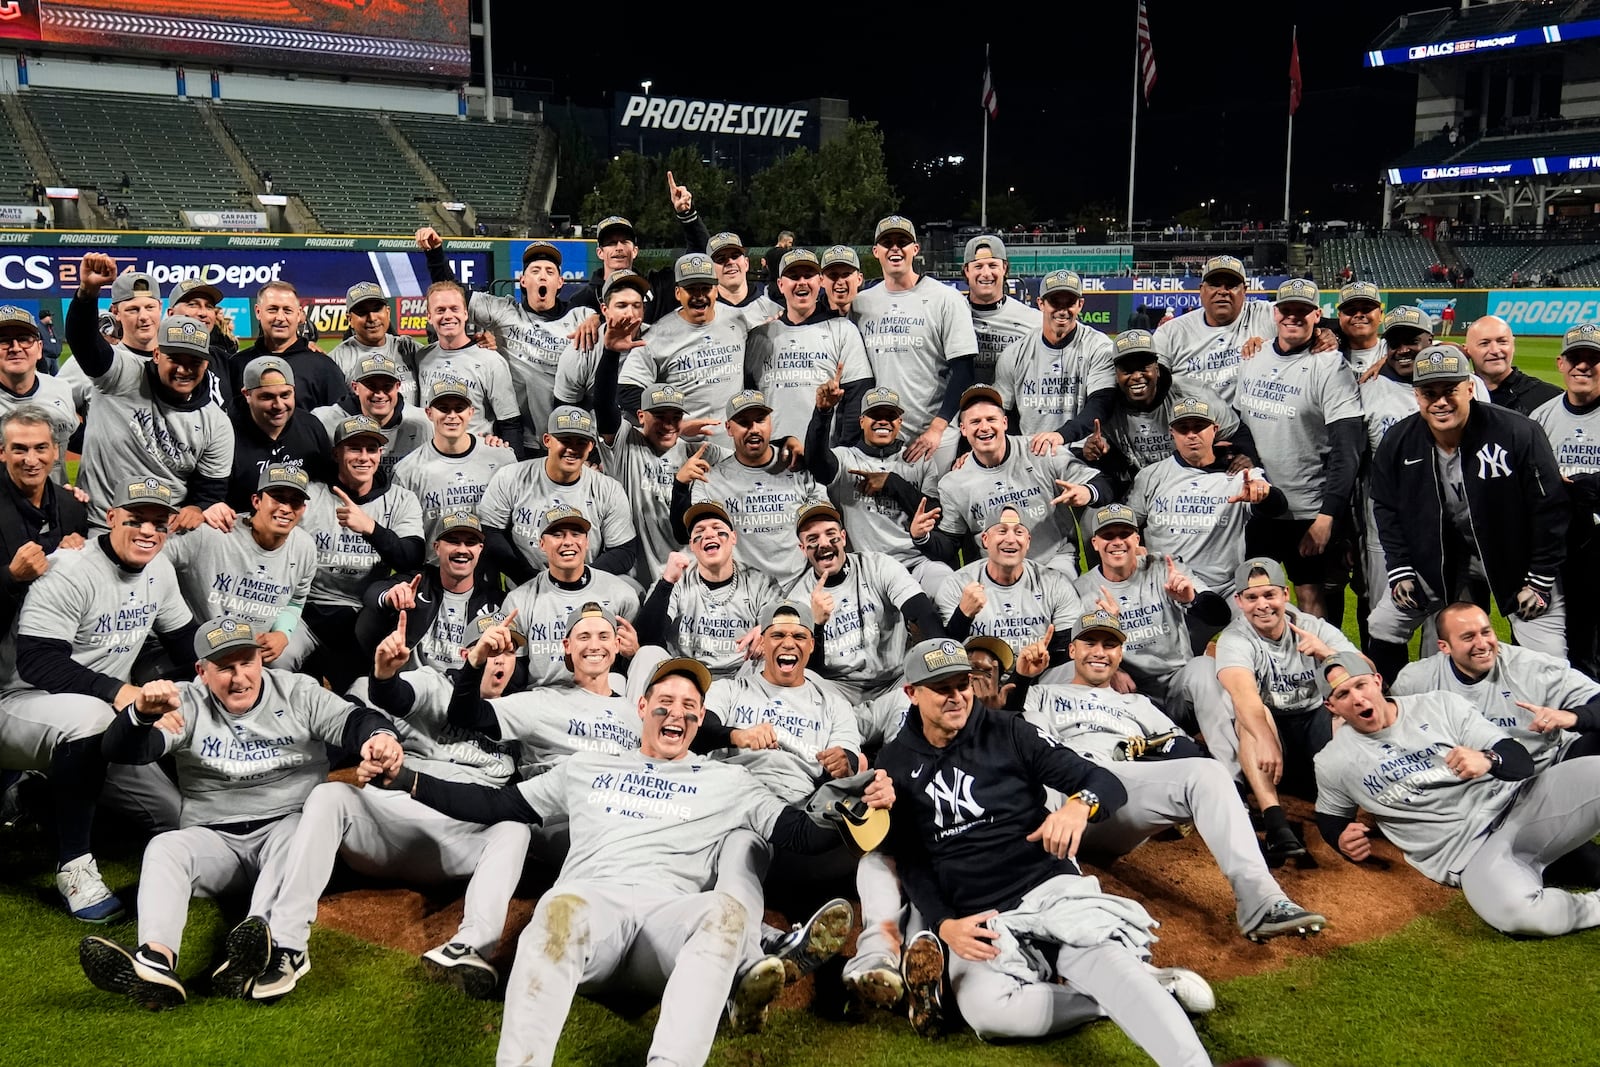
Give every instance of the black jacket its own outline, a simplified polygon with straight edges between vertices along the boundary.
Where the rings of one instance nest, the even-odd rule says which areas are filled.
[[[909,897],[933,931],[946,919],[1015,907],[1023,895],[1052,876],[1082,873],[1072,859],[1057,860],[1038,843],[1025,840],[1046,818],[1046,785],[1070,796],[1085,788],[1097,794],[1101,806],[1092,821],[1102,821],[1126,801],[1126,790],[1115,776],[1048,737],[1020,716],[974,704],[966,724],[947,747],[937,749],[926,740],[919,715],[913,709],[900,733],[881,750],[877,764],[893,779],[897,800],[888,844]]]
[[[231,360],[231,378],[237,389],[243,389],[244,369],[253,358],[266,355],[276,355],[288,363],[295,377],[295,397],[297,409],[308,413],[318,408],[339,403],[348,392],[348,385],[338,365],[325,353],[308,345],[303,339],[298,338],[287,349],[273,353],[258,344],[237,353]],[[235,393],[234,410],[243,409],[243,396]]]
[[[383,638],[393,631],[397,623],[399,611],[381,602],[382,595],[396,585],[408,583],[420,572],[423,577],[417,592],[417,606],[407,611],[407,632],[413,645],[432,630],[444,594],[438,564],[428,564],[417,570],[378,580],[369,585],[363,595],[363,606],[356,622],[355,637],[361,649],[369,659]],[[497,610],[503,595],[497,586],[485,581],[475,581],[469,600],[468,618],[474,619],[486,611]]]
[[[1470,549],[1482,560],[1494,597],[1502,612],[1508,615],[1523,584],[1531,584],[1547,598],[1565,558],[1568,498],[1549,442],[1539,425],[1512,411],[1472,401],[1459,452],[1475,543]],[[1444,503],[1446,488],[1437,475],[1434,437],[1419,412],[1397,423],[1383,438],[1372,464],[1371,497],[1391,584],[1406,578],[1419,578],[1438,595],[1450,597],[1455,583],[1447,580],[1460,564],[1459,539]]]
[[[1563,393],[1559,387],[1529,375],[1514,366],[1510,373],[1498,386],[1489,392],[1494,406],[1506,408],[1527,416],[1548,401]]]
[[[261,473],[269,465],[286,463],[302,467],[313,481],[331,481],[334,475],[331,440],[321,422],[306,410],[296,409],[276,440],[268,437],[245,410],[232,413],[235,444],[232,469],[225,502],[237,512],[252,510],[251,499],[259,484]]]
[[[669,265],[650,273],[647,277],[651,292],[645,297],[644,322],[653,324],[670,312],[677,310],[678,306],[675,296],[674,265]],[[709,242],[709,234],[697,211],[692,209],[687,215],[677,215],[678,220],[683,228],[686,246],[684,253],[704,252]],[[571,300],[571,306],[590,307],[598,312],[601,306],[600,296],[604,283],[603,268],[591,277],[588,282]]]
[[[86,508],[71,491],[47,480],[40,508],[36,509],[20,492],[4,469],[0,467],[0,634],[8,634],[31,583],[17,580],[10,574],[9,563],[27,542],[38,542],[46,555],[57,550],[64,535],[75,533],[88,537]]]

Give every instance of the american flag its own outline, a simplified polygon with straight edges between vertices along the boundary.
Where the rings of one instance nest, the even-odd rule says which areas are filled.
[[[1138,9],[1137,30],[1137,43],[1141,70],[1144,96],[1148,105],[1150,93],[1156,81],[1156,68],[1145,0],[1140,0]]]
[[[998,112],[997,94],[994,89],[988,61],[988,56],[986,47],[986,62],[983,82],[982,99],[982,106],[988,113],[990,119],[997,118]]]

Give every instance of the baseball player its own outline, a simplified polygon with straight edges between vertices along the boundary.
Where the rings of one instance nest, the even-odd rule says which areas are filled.
[[[36,406],[48,414],[59,455],[53,474],[56,481],[65,482],[64,460],[67,443],[77,428],[76,408],[70,385],[59,377],[39,372],[39,366],[43,347],[39,322],[26,310],[9,304],[0,307],[0,417],[25,405]]]
[[[736,558],[743,564],[765,571],[782,588],[792,584],[804,570],[805,562],[793,539],[794,522],[805,507],[826,500],[824,491],[805,470],[785,470],[772,436],[772,408],[759,390],[742,390],[727,402],[726,422],[734,453],[712,464],[704,446],[688,458],[675,479],[672,504],[674,515],[685,516],[691,503],[710,501],[721,503],[741,535],[735,547]]]
[[[1093,511],[1091,544],[1101,563],[1073,583],[1081,602],[1092,603],[1103,597],[1114,606],[1124,637],[1117,657],[1143,693],[1175,721],[1191,730],[1196,727],[1195,708],[1202,703],[1222,704],[1227,698],[1217,678],[1214,659],[1203,655],[1191,655],[1191,632],[1212,636],[1230,621],[1231,615],[1226,600],[1197,582],[1171,555],[1142,554],[1136,515],[1130,507],[1113,503]]]
[[[783,598],[776,584],[763,572],[736,562],[734,552],[739,536],[724,507],[711,500],[691,506],[683,519],[689,535],[689,555],[673,552],[640,610],[637,626],[641,643],[664,646],[670,654],[701,660],[716,679],[733,675],[748,661],[759,634],[758,620],[764,607]]]
[[[416,379],[416,368],[421,348],[415,339],[391,332],[392,307],[381,286],[371,281],[363,281],[348,287],[345,303],[351,334],[328,353],[348,382],[364,358],[380,358],[395,364],[397,377],[409,390]]]
[[[650,588],[680,544],[673,532],[671,512],[673,483],[692,452],[687,438],[699,438],[719,423],[688,419],[683,412],[688,398],[673,386],[655,386],[642,397],[637,427],[623,419],[610,444],[601,446],[602,465],[622,487],[632,509],[639,545],[633,576],[643,590]],[[714,464],[729,454],[723,447],[707,442],[704,446],[707,462]]]
[[[1277,329],[1267,302],[1248,299],[1243,263],[1234,256],[1222,255],[1208,259],[1201,270],[1200,312],[1181,315],[1163,323],[1155,333],[1155,342],[1177,379],[1194,378],[1219,394],[1227,402],[1234,403],[1241,348],[1254,339],[1258,344],[1276,339]]]
[[[721,1013],[719,994],[733,984],[748,912],[732,895],[709,891],[718,842],[731,831],[748,828],[779,847],[816,852],[835,847],[840,836],[757,785],[747,769],[733,764],[687,758],[703,713],[702,699],[711,682],[703,666],[692,660],[665,659],[652,672],[637,706],[643,723],[637,754],[577,753],[551,772],[500,790],[465,783],[441,781],[406,767],[391,775],[375,764],[363,763],[361,775],[463,820],[486,824],[512,819],[536,823],[551,815],[571,818],[574,845],[554,886],[542,896],[518,944],[498,1056],[501,1062],[550,1063],[574,995],[581,986],[599,989],[624,980],[629,987],[661,990],[662,1008],[649,1057],[664,1063],[704,1063]],[[783,966],[776,960],[742,983],[730,1013],[737,1027],[760,1019],[783,984]],[[894,798],[886,780],[869,789],[868,804],[887,808]]]
[[[1140,469],[1126,501],[1144,528],[1144,543],[1151,552],[1181,559],[1201,584],[1224,595],[1231,594],[1234,572],[1245,557],[1245,528],[1252,517],[1280,514],[1287,508],[1283,494],[1268,482],[1263,469],[1248,466],[1235,473],[1232,460],[1218,453],[1216,445],[1221,434],[1212,402],[1186,397],[1171,405],[1168,458]]]
[[[124,906],[103,882],[89,844],[95,807],[104,785],[110,784],[116,802],[162,830],[177,824],[177,797],[169,780],[155,766],[120,770],[108,777],[101,736],[118,708],[134,701],[139,689],[128,681],[147,638],[157,637],[176,663],[188,657],[194,624],[169,561],[160,555],[175,508],[173,488],[153,479],[124,484],[111,498],[105,521],[109,528],[79,550],[53,552],[46,572],[33,583],[17,617],[14,643],[1,644],[0,766],[18,770],[47,770],[55,808],[58,854],[57,888],[72,915],[86,922],[108,922],[121,917]]]
[[[271,465],[303,467],[320,481],[330,478],[331,438],[321,422],[311,412],[297,408],[294,371],[280,356],[267,355],[252,360],[243,367],[242,404],[235,404],[231,417],[234,444],[230,477],[224,502],[207,509],[207,521],[225,530],[230,529],[238,513],[248,510],[263,472]]]
[[[249,511],[227,533],[208,524],[169,538],[163,552],[172,564],[190,611],[198,618],[226,616],[250,624],[258,638],[266,665],[271,665],[283,653],[299,624],[317,569],[316,540],[299,527],[309,500],[309,478],[299,466],[270,465],[261,472]]]
[[[1358,808],[1365,810],[1411,865],[1441,885],[1460,886],[1473,910],[1493,928],[1516,936],[1553,936],[1600,925],[1600,896],[1546,887],[1542,877],[1547,866],[1600,833],[1600,760],[1566,760],[1537,774],[1527,750],[1456,695],[1439,692],[1384,698],[1380,678],[1358,654],[1341,654],[1319,665],[1315,680],[1328,708],[1344,725],[1316,758],[1318,830],[1348,860],[1361,863],[1372,854],[1367,825],[1355,819]]]
[[[371,876],[426,883],[468,878],[462,923],[446,942],[422,954],[427,971],[479,1000],[493,996],[500,976],[485,958],[499,942],[511,897],[520,878],[530,838],[528,824],[518,821],[479,825],[449,818],[401,793],[359,788],[341,781],[319,784],[305,798],[299,826],[272,919],[274,934],[285,943],[304,946],[336,856],[355,871]],[[412,673],[412,683],[396,683],[378,704],[396,716],[395,728],[409,765],[446,781],[468,782],[498,788],[516,778],[516,760],[502,743],[455,727],[447,720],[443,677],[427,669]],[[371,691],[392,680],[413,658],[406,636],[406,612],[401,612],[396,630],[380,643],[374,657]],[[433,677],[427,683],[416,677],[425,673]]]
[[[819,385],[837,380],[843,392],[840,403],[844,416],[839,429],[843,444],[856,440],[862,397],[874,384],[860,332],[851,320],[819,313],[819,300],[822,282],[818,257],[808,249],[794,249],[782,255],[778,285],[786,300],[781,315],[769,323],[762,319],[753,326],[747,342],[745,381],[752,381],[773,406],[773,433],[778,437],[804,438]]]
[[[859,257],[854,248],[848,245],[834,245],[823,251],[819,262],[825,284],[824,290],[828,301],[828,311],[835,315],[856,321],[853,309],[854,302],[864,280]]]
[[[572,303],[596,309],[603,304],[602,289],[615,273],[633,268],[638,252],[637,235],[632,223],[626,218],[613,215],[602,219],[593,229],[601,268],[578,293]],[[683,234],[685,254],[702,253],[709,243],[708,230],[694,207],[691,190],[675,181],[672,172],[668,171],[666,177],[670,203]],[[652,299],[647,296],[644,308],[644,322],[653,324],[675,309],[672,302],[664,299]],[[648,277],[650,292],[659,295],[666,292],[673,279],[673,268],[660,268]]]
[[[1272,311],[1278,334],[1269,349],[1244,363],[1238,370],[1236,401],[1271,483],[1285,493],[1289,515],[1278,518],[1257,517],[1247,530],[1247,552],[1284,561],[1296,589],[1296,603],[1307,613],[1337,623],[1343,617],[1343,588],[1348,579],[1343,544],[1348,537],[1357,473],[1365,435],[1359,397],[1349,364],[1334,351],[1316,353],[1312,347],[1320,314],[1316,284],[1292,278],[1280,286]]]
[[[1355,375],[1359,378],[1386,356],[1381,327],[1385,317],[1380,289],[1373,282],[1356,280],[1341,287],[1336,308],[1339,330],[1346,347],[1345,357]]]
[[[983,384],[996,384],[996,367],[1001,355],[1011,344],[1040,326],[1041,311],[1007,294],[1009,258],[1006,247],[999,237],[993,234],[982,234],[968,240],[964,249],[962,273],[967,285],[966,294],[979,349],[974,362],[975,382]]]
[[[444,514],[461,510],[477,513],[494,473],[518,462],[511,450],[474,436],[469,429],[472,407],[468,391],[459,383],[437,382],[427,400],[426,415],[432,426],[432,437],[393,466],[393,482],[415,493],[421,509],[425,541],[431,546],[439,537]],[[428,562],[437,561],[430,546]]]
[[[480,436],[491,432],[521,457],[524,427],[506,358],[480,348],[467,332],[466,298],[461,287],[452,281],[431,284],[426,295],[429,324],[438,340],[424,349],[418,357],[416,391],[411,400],[420,406],[431,395],[437,382],[448,381],[465,385],[473,402],[474,418],[468,429]]]
[[[111,283],[110,310],[106,314],[114,331],[110,335],[104,334],[105,324],[99,313],[95,317],[95,333],[118,349],[147,361],[156,346],[156,333],[162,318],[162,296],[159,284],[149,273],[130,270],[117,275],[114,262],[108,270],[114,277]],[[62,365],[60,376],[71,388],[77,413],[85,415],[93,387],[89,377],[75,358]],[[93,340],[81,334],[82,322],[74,332],[69,315],[63,326],[66,340],[74,355],[93,344]],[[227,405],[233,403],[231,394],[225,398]],[[73,341],[76,332],[82,345]],[[106,266],[96,260],[96,267]]]
[[[180,279],[168,295],[168,315],[195,317],[208,329],[212,358],[207,364],[211,401],[226,412],[232,408],[236,395],[231,374],[231,360],[238,350],[238,343],[220,324],[225,321],[231,326],[232,321],[221,309],[224,298],[220,288],[197,277]]]
[[[476,508],[486,531],[490,560],[511,580],[524,583],[549,562],[540,547],[543,530],[538,521],[553,508],[578,507],[600,529],[589,545],[589,562],[598,570],[625,576],[633,571],[638,541],[627,496],[617,480],[591,467],[587,460],[599,442],[593,415],[579,408],[561,405],[550,414],[542,440],[546,455],[497,469],[491,477]]]
[[[717,298],[720,303],[739,310],[753,328],[783,312],[783,305],[774,300],[759,284],[752,288],[749,277],[750,265],[747,248],[738,234],[726,231],[712,235],[706,245],[706,254],[711,257],[717,273]]]
[[[126,351],[115,350],[92,328],[100,288],[115,279],[115,263],[106,255],[89,252],[81,265],[81,284],[68,310],[66,329],[75,360],[93,384],[93,410],[87,421],[79,476],[92,501],[114,500],[120,486],[148,478],[170,483],[183,507],[175,522],[185,530],[199,525],[204,509],[223,499],[232,467],[233,431],[226,416],[210,402],[202,386],[210,353],[207,330],[198,320],[168,316],[158,328],[155,353],[148,362]],[[91,526],[102,528],[99,508],[91,510]]]
[[[255,632],[247,622],[215,617],[193,634],[198,678],[179,685],[164,681],[146,683],[122,706],[105,733],[106,754],[113,761],[148,766],[169,755],[175,762],[182,799],[180,828],[156,836],[146,848],[140,874],[138,948],[130,949],[106,938],[88,937],[80,944],[80,963],[93,984],[154,1010],[182,1005],[188,998],[176,970],[190,897],[250,890],[249,917],[228,935],[225,958],[212,974],[214,989],[225,995],[265,1001],[281,999],[310,968],[304,934],[282,926],[291,853],[303,844],[298,835],[302,804],[328,771],[326,745],[343,746],[380,765],[399,768],[402,752],[391,722],[378,712],[336,696],[307,676],[265,669]]]
[[[486,292],[471,292],[466,309],[471,320],[495,334],[496,346],[509,368],[519,410],[524,413],[525,448],[530,452],[536,449],[535,428],[544,425],[550,417],[559,362],[575,330],[595,314],[589,307],[569,307],[561,300],[563,256],[558,247],[547,241],[533,241],[523,250],[519,300]],[[435,282],[457,281],[445,255],[442,240],[434,229],[425,227],[416,232],[416,242],[424,252],[431,279]]]
[[[399,612],[409,612],[415,666],[431,666],[442,672],[458,668],[470,623],[498,606],[502,594],[497,583],[482,580],[481,567],[484,539],[480,522],[471,511],[449,511],[439,519],[439,534],[429,550],[437,562],[425,564],[415,576],[402,574],[378,580],[367,587],[355,634],[360,649],[375,648],[395,627]]]
[[[947,563],[927,557],[917,546],[917,539],[926,541],[941,514],[936,495],[940,472],[931,457],[913,463],[905,460],[902,436],[903,411],[898,394],[888,388],[876,387],[863,396],[859,444],[829,447],[833,414],[843,399],[843,390],[833,378],[818,388],[805,445],[805,463],[813,478],[824,487],[854,533],[857,550],[883,552],[907,568],[929,596],[935,596],[953,570]]]
[[[1205,981],[1189,970],[1157,971],[1146,963],[1154,920],[1136,902],[1102,893],[1096,880],[1082,874],[1075,858],[1089,822],[1107,821],[1127,800],[1123,785],[1111,772],[1058,744],[1019,716],[994,713],[973,700],[966,653],[954,640],[930,640],[912,647],[905,660],[906,691],[914,706],[905,728],[878,757],[900,798],[888,844],[913,904],[930,927],[908,943],[903,961],[913,1023],[926,1030],[940,1011],[944,945],[950,949],[950,984],[964,1019],[983,1038],[1046,1036],[1109,1016],[1160,1065],[1208,1067],[1211,1063],[1183,1010],[1210,1011],[1216,1001]],[[1062,807],[1046,812],[1047,787],[1068,797]],[[1024,948],[1024,940],[1052,945],[1049,958]]]
[[[1266,832],[1265,847],[1269,859],[1278,860],[1304,855],[1304,848],[1289,824],[1277,797],[1280,783],[1300,789],[1312,788],[1311,760],[1328,742],[1332,724],[1317,702],[1314,685],[1315,666],[1340,652],[1356,652],[1353,644],[1333,625],[1289,607],[1287,575],[1278,561],[1256,557],[1240,563],[1233,580],[1238,613],[1217,639],[1216,674],[1230,700],[1200,702],[1194,709],[1209,751],[1237,777],[1241,775],[1259,804]]]
[[[671,385],[685,395],[689,417],[715,420],[742,384],[749,322],[732,309],[719,309],[716,293],[716,272],[710,257],[699,251],[680,256],[674,267],[675,296],[680,307],[675,314],[662,316],[645,336],[645,344],[628,352],[619,372],[617,398],[622,412],[638,411],[643,394],[658,385]]]
[[[627,353],[642,345],[645,309],[650,292],[650,281],[631,270],[619,270],[610,274],[600,292],[600,310],[603,326],[592,341],[574,340],[561,356],[557,366],[554,397],[557,404],[580,406],[594,412],[601,425],[602,437],[609,440],[616,431],[612,423],[627,423],[616,403],[617,377]],[[657,388],[670,389],[675,387],[663,385]]]
[[[898,392],[905,409],[904,432],[907,436],[906,460],[916,462],[938,451],[940,469],[947,469],[956,452],[957,438],[949,429],[964,391],[973,384],[978,343],[969,306],[952,287],[915,271],[915,257],[921,252],[912,223],[904,217],[893,215],[880,219],[875,228],[873,253],[882,266],[884,283],[859,292],[849,312],[861,331],[876,383]]]
[[[954,572],[935,601],[950,636],[961,642],[971,635],[1000,637],[1015,651],[1036,640],[1051,626],[1062,637],[1051,650],[1053,664],[1066,662],[1066,643],[1074,620],[1081,614],[1079,597],[1067,575],[1028,559],[1032,538],[1024,517],[1015,507],[1007,506],[996,509],[984,525],[981,541],[987,556]]]
[[[380,351],[356,357],[347,371],[351,396],[312,412],[330,436],[344,418],[357,414],[367,415],[379,424],[388,439],[382,460],[384,472],[391,473],[398,462],[423,446],[431,434],[429,421],[421,405],[407,405],[403,394],[407,380],[404,366]],[[460,388],[453,383],[448,383],[448,388]]]
[[[1074,509],[1110,501],[1112,492],[1109,480],[1068,453],[1033,456],[1025,438],[1010,434],[1000,395],[993,387],[973,386],[960,398],[960,430],[973,449],[964,464],[944,475],[939,484],[941,516],[924,552],[951,563],[961,539],[981,532],[983,520],[1001,506],[1011,506],[1025,516],[1035,536],[1031,558],[1075,578],[1078,552],[1073,514],[1057,510],[1062,504]]]
[[[390,572],[413,572],[421,565],[424,553],[420,503],[409,489],[391,484],[380,468],[386,439],[377,423],[366,416],[352,416],[341,422],[334,435],[334,458],[338,473],[337,481],[328,487],[313,482],[304,525],[315,539],[319,562],[302,624],[283,656],[285,669],[298,669],[303,665],[332,680],[340,690],[365,672],[342,656],[337,635],[352,633],[367,585]],[[314,665],[307,661],[314,653],[318,658]]]
[[[526,655],[529,685],[548,685],[565,681],[569,672],[563,662],[563,641],[574,613],[586,602],[595,601],[621,619],[636,618],[640,606],[637,593],[626,580],[592,567],[587,561],[591,522],[580,509],[568,505],[549,509],[536,519],[541,528],[540,548],[550,562],[547,568],[506,595],[501,607],[508,615],[515,610],[527,637]],[[638,650],[637,637],[631,626],[625,627],[622,654],[631,656]]]
[[[1044,319],[1000,353],[994,380],[995,387],[1006,400],[1008,413],[1015,413],[1017,432],[1033,440],[1037,434],[1057,447],[1080,438],[1094,420],[1109,416],[1115,388],[1112,339],[1079,321],[1084,302],[1082,281],[1078,274],[1068,269],[1048,272],[1040,281],[1040,305]]]
[[[1070,685],[1028,685],[1049,663],[1042,643],[1027,646],[1015,662],[1025,718],[1050,737],[1113,773],[1127,790],[1128,802],[1084,833],[1084,847],[1094,854],[1116,857],[1126,855],[1160,830],[1191,821],[1234,889],[1237,925],[1247,938],[1257,942],[1287,934],[1317,934],[1327,920],[1294,904],[1269,872],[1244,807],[1223,764],[1206,756],[1146,695],[1117,693],[1109,683],[1122,664],[1129,637],[1115,614],[1097,610],[1080,618],[1070,645],[1076,675]]]

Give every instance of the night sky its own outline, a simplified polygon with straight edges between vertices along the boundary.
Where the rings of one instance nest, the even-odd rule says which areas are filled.
[[[981,84],[987,39],[1001,114],[990,126],[990,203],[1014,186],[1040,219],[1071,216],[1087,205],[1100,204],[1120,219],[1125,209],[1135,41],[1135,0],[1060,5],[1071,20],[1049,15],[1050,5],[969,5],[1001,12],[987,28],[972,23],[942,27],[936,38],[896,22],[874,25],[872,16],[836,27],[833,10],[808,9],[803,32],[774,34],[776,8],[755,15],[732,8],[701,8],[693,18],[709,47],[698,49],[635,26],[632,33],[611,35],[588,28],[585,46],[524,51],[529,74],[552,79],[557,101],[609,106],[611,91],[636,91],[640,79],[651,78],[654,93],[758,103],[779,103],[825,95],[848,98],[853,117],[876,120],[884,132],[892,179],[910,209],[923,218],[960,217],[977,193],[982,131]],[[1439,4],[1372,0],[1330,8],[1251,2],[1197,4],[1180,0],[1150,0],[1149,13],[1158,75],[1149,106],[1140,105],[1135,216],[1161,218],[1215,197],[1214,218],[1278,218],[1282,208],[1291,28],[1294,18],[1317,17],[1299,30],[1304,100],[1295,118],[1294,213],[1310,209],[1314,217],[1376,218],[1380,208],[1378,176],[1388,161],[1412,144],[1416,77],[1401,71],[1363,69],[1361,54],[1396,15]],[[512,0],[495,0],[496,51],[509,57],[501,31],[519,22]],[[965,156],[964,166],[931,181],[914,164],[951,155]]]

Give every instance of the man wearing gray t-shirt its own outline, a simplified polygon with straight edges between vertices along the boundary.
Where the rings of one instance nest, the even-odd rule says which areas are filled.
[[[716,297],[716,272],[710,256],[692,252],[679,258],[674,266],[675,293],[680,307],[676,313],[662,317],[645,336],[645,343],[629,352],[619,371],[617,401],[624,413],[638,410],[643,395],[656,385],[671,385],[686,395],[686,414],[696,419],[716,419],[743,383],[749,322],[731,308],[721,312]]]
[[[393,467],[393,481],[415,493],[421,507],[425,541],[431,546],[439,535],[444,514],[462,509],[477,513],[493,474],[518,462],[510,449],[490,444],[469,431],[472,407],[468,392],[457,383],[437,382],[427,401],[427,417],[432,425],[432,437]],[[437,558],[430,546],[427,560],[432,563]]]
[[[1009,255],[1005,245],[996,234],[982,234],[967,240],[964,252],[962,273],[967,285],[967,297],[979,350],[974,362],[974,381],[983,384],[996,384],[997,362],[1003,353],[1013,342],[1039,327],[1041,316],[1040,310],[1008,295]]]
[[[993,383],[1006,400],[1008,413],[1016,413],[1016,430],[1026,437],[1043,434],[1058,447],[1084,435],[1095,419],[1104,419],[1110,412],[1116,382],[1113,369],[1113,341],[1079,320],[1084,303],[1082,279],[1074,271],[1060,270],[1047,273],[1040,281],[1040,306],[1044,313],[1042,322],[1009,345],[1000,355]]]

